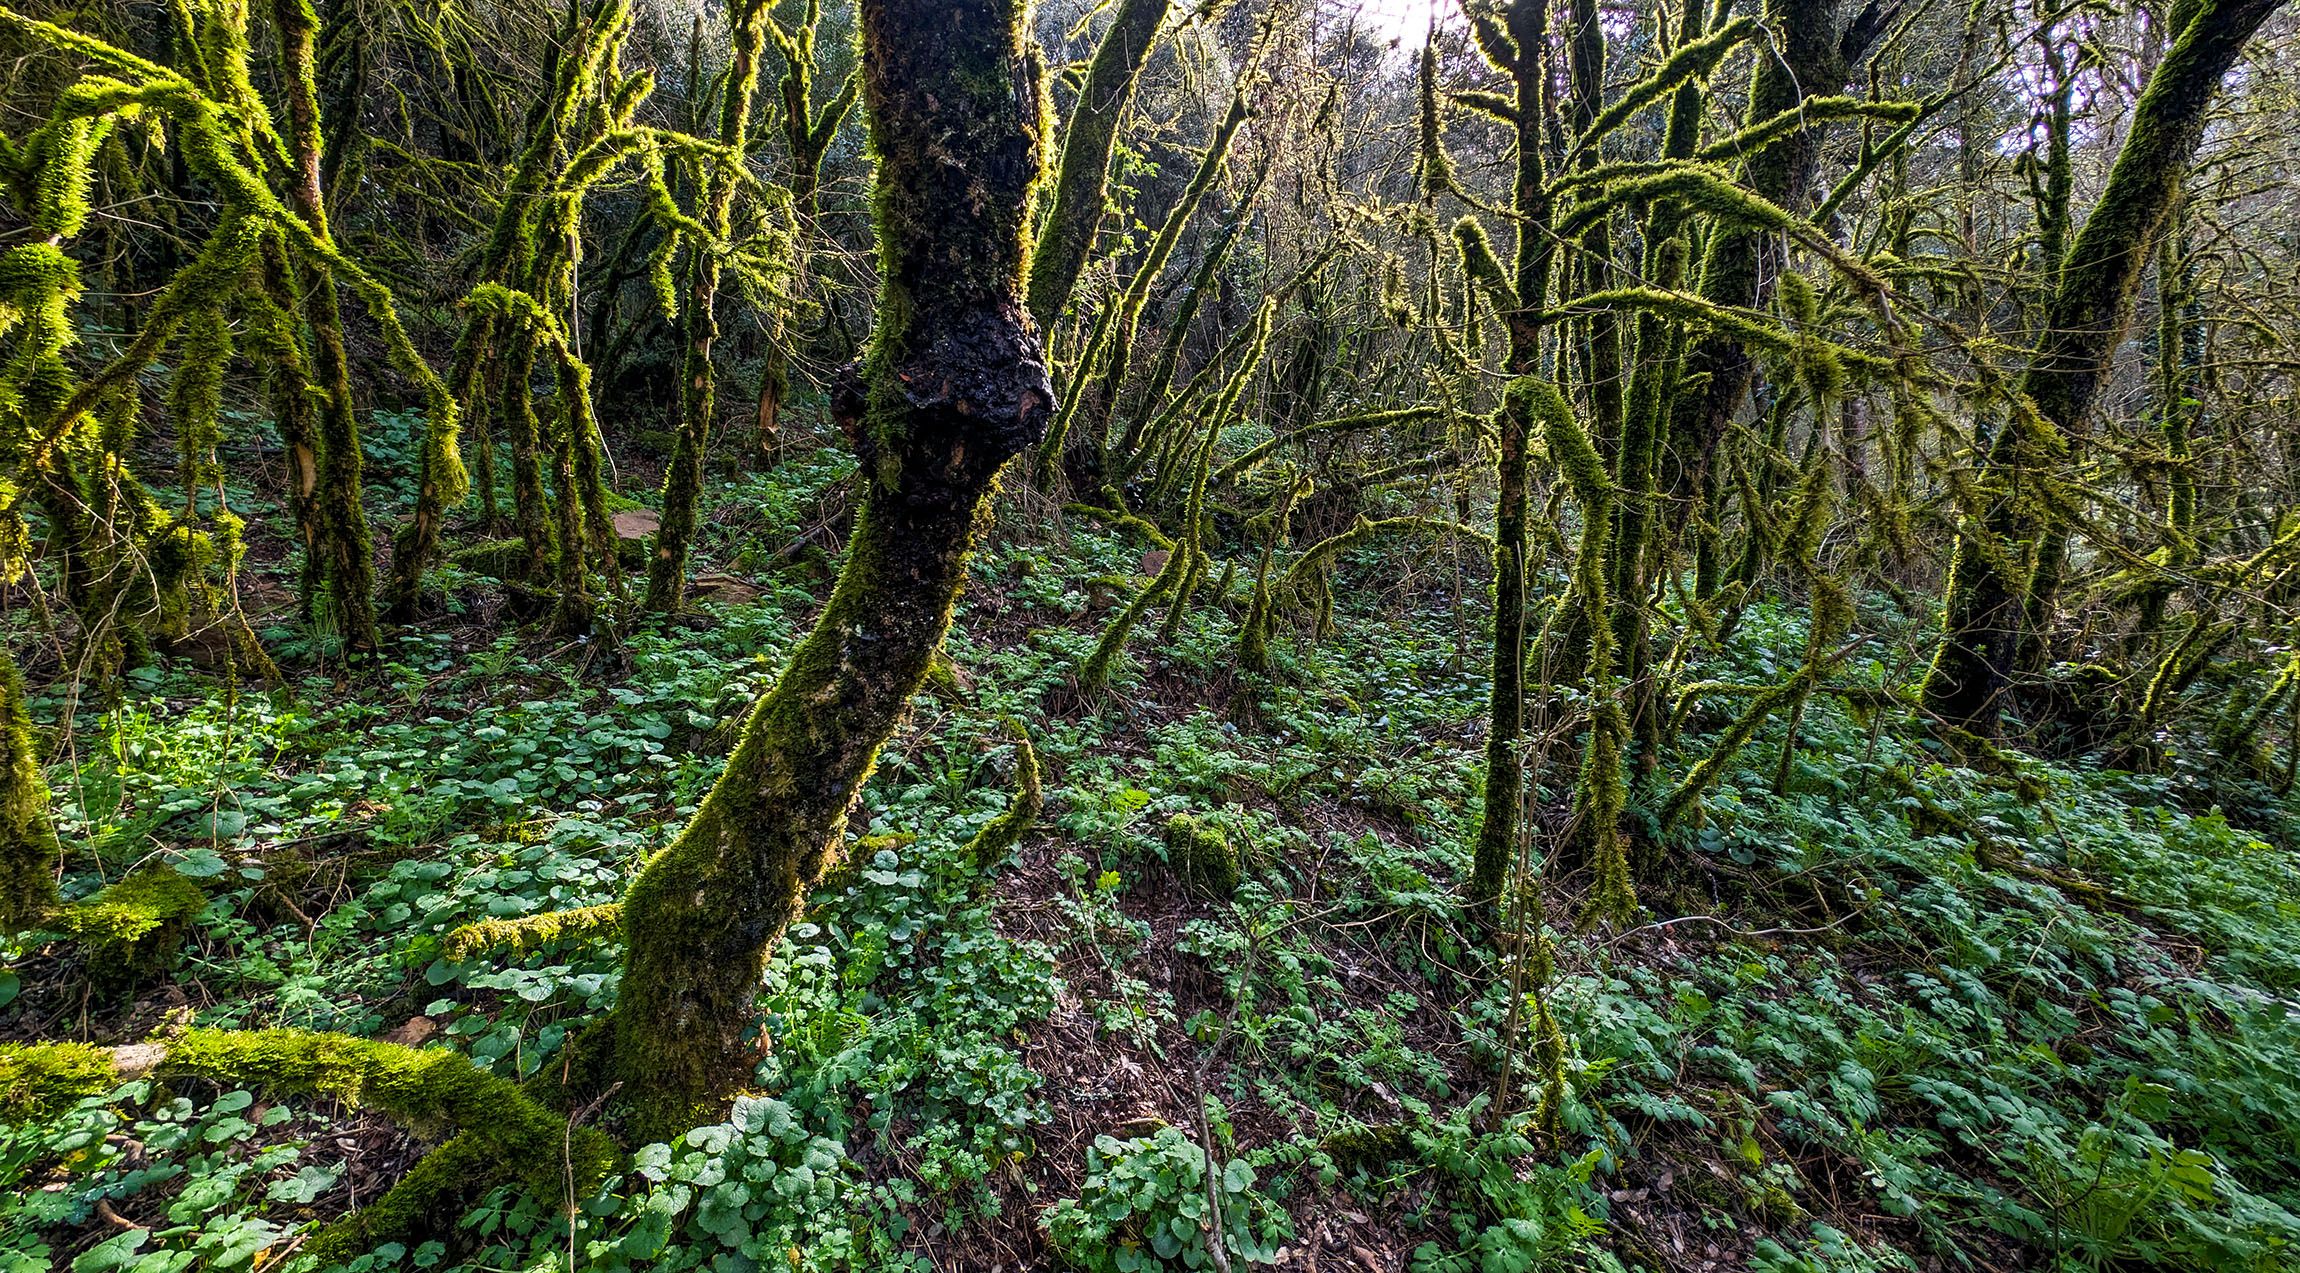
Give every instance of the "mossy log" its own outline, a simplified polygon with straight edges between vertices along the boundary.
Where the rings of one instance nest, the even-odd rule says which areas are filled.
[[[492,952],[525,953],[563,942],[582,942],[620,934],[622,908],[617,902],[508,919],[494,919],[463,925],[451,930],[442,943],[442,955],[453,960],[464,960]]]
[[[233,1031],[201,1029],[167,1039],[110,1049],[69,1042],[0,1047],[0,1117],[15,1120],[47,1116],[139,1078],[204,1080],[285,1097],[323,1098],[378,1110],[417,1133],[449,1138],[380,1198],[323,1230],[302,1249],[325,1267],[340,1264],[383,1243],[450,1235],[462,1213],[490,1188],[514,1182],[540,1197],[559,1199],[570,1188],[587,1193],[613,1166],[617,1151],[596,1129],[577,1128],[525,1096],[518,1086],[448,1049],[419,1049],[340,1035],[293,1030]]]

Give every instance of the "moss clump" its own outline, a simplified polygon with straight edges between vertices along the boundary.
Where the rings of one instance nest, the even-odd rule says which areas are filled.
[[[1215,823],[1186,814],[1178,814],[1169,818],[1163,831],[1169,863],[1187,883],[1211,896],[1226,897],[1234,894],[1241,880],[1241,860],[1238,850],[1226,832]]]
[[[1414,1157],[1416,1153],[1411,1132],[1403,1124],[1389,1123],[1372,1125],[1358,1124],[1339,1129],[1322,1138],[1321,1147],[1333,1160],[1336,1166],[1346,1172],[1361,1170],[1373,1171],[1389,1163]]]
[[[944,652],[938,650],[929,665],[923,689],[946,702],[962,705],[966,700],[968,688],[957,667]]]
[[[112,1053],[106,1049],[82,1043],[59,1043],[28,1046],[0,1047],[0,1117],[10,1121],[29,1120],[69,1106],[82,1099],[108,1091],[118,1082]]]
[[[447,561],[453,566],[497,580],[521,580],[527,576],[529,563],[525,541],[515,538],[486,540],[458,550],[448,555]]]
[[[450,960],[464,960],[488,952],[525,953],[563,942],[582,942],[619,936],[621,923],[621,906],[615,902],[563,911],[549,912],[512,919],[494,919],[463,925],[447,933],[441,953]]]
[[[198,915],[206,908],[207,897],[197,885],[168,866],[143,867],[88,898],[53,911],[46,926],[86,945],[99,980],[115,982],[157,975],[172,967]]]

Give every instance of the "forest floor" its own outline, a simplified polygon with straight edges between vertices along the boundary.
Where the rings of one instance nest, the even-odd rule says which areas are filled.
[[[1792,743],[1778,719],[1741,752],[1672,856],[1681,887],[1636,927],[1582,932],[1570,873],[1545,887],[1555,971],[1483,952],[1458,925],[1484,736],[1483,561],[1467,550],[1379,543],[1339,564],[1332,632],[1284,629],[1268,677],[1237,670],[1245,568],[1166,635],[1147,622],[1107,693],[1081,695],[1072,673],[1143,569],[1143,546],[1093,522],[1009,501],[975,569],[947,655],[865,789],[848,852],[773,961],[761,1008],[772,1051],[727,1123],[649,1148],[587,1198],[493,1195],[443,1244],[380,1251],[358,1268],[1216,1268],[1205,1234],[1226,1232],[1222,1264],[1311,1270],[2300,1268],[2300,876],[2292,862],[2293,809],[2257,782],[2177,764],[2155,777],[2013,754],[1966,769],[1908,720],[1817,696]],[[125,983],[38,934],[4,952],[0,1038],[131,1042],[177,1023],[309,1027],[460,1050],[510,1076],[535,1076],[614,997],[619,949],[610,942],[454,962],[440,940],[461,923],[609,902],[708,790],[736,721],[810,619],[832,569],[840,459],[827,452],[717,489],[695,614],[620,643],[535,640],[490,580],[449,571],[455,614],[397,642],[381,670],[347,674],[283,613],[257,620],[294,683],[268,690],[186,657],[137,670],[111,704],[37,693],[74,897],[154,860],[197,879],[210,898],[172,975]],[[290,1258],[301,1233],[375,1195],[426,1142],[365,1112],[201,1085],[138,1083],[53,1122],[0,1126],[0,1270],[258,1268]],[[1046,769],[1046,816],[987,876],[961,852],[1014,782],[1004,719],[1025,723]],[[1691,666],[1702,679],[1772,682],[1805,648],[1801,612],[1758,608]],[[1904,682],[1918,638],[1882,599],[1863,607],[1879,636],[1837,679],[1871,687]],[[1537,765],[1544,830],[1555,830],[1575,752],[1562,744]],[[1696,713],[1662,775],[1681,775],[1728,719]],[[1563,1046],[1553,1068],[1540,1057],[1545,1012]],[[1554,1137],[1533,1117],[1553,1080]],[[284,576],[250,593],[285,604]]]

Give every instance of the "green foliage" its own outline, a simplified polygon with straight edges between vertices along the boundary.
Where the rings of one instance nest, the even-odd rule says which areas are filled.
[[[1124,1140],[1104,1134],[1088,1150],[1086,1176],[1077,1199],[1062,1199],[1047,1209],[1042,1221],[1051,1245],[1071,1266],[1095,1273],[1137,1273],[1165,1269],[1206,1269],[1215,1267],[1208,1243],[1217,1236],[1230,1258],[1248,1265],[1275,1263],[1278,1246],[1291,1234],[1285,1214],[1257,1190],[1255,1168],[1242,1158],[1225,1161],[1210,1181],[1208,1153],[1176,1127],[1163,1127],[1151,1136]]]

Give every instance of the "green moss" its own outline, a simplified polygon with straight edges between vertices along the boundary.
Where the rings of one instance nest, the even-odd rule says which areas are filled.
[[[497,580],[522,580],[525,576],[528,564],[527,548],[524,541],[516,538],[490,539],[462,548],[448,555],[448,564]]]
[[[1339,1129],[1326,1135],[1319,1145],[1344,1172],[1372,1171],[1393,1162],[1415,1158],[1416,1150],[1410,1130],[1403,1123],[1357,1124]]]
[[[12,933],[37,922],[55,902],[54,878],[59,848],[50,818],[48,791],[26,708],[21,677],[12,659],[0,650],[0,934]]]
[[[45,1044],[0,1046],[0,1117],[9,1121],[28,1120],[49,1116],[81,1100],[107,1092],[119,1082],[110,1050],[82,1043],[49,1043]]]
[[[1494,308],[1506,314],[1520,308],[1520,300],[1481,223],[1474,216],[1464,216],[1452,227],[1465,271],[1473,283],[1486,292]]]
[[[172,967],[196,919],[208,904],[206,894],[193,882],[167,866],[149,866],[136,871],[90,897],[53,911],[46,925],[90,947],[91,965],[100,980],[132,979],[159,974]]]
[[[608,939],[620,933],[621,905],[609,903],[510,919],[493,919],[460,926],[450,931],[443,942],[442,953],[451,960],[466,960],[487,952],[525,953],[564,942],[582,942]]]
[[[1095,230],[1105,216],[1108,173],[1121,119],[1127,110],[1139,75],[1153,48],[1171,0],[1122,0],[1098,44],[1062,135],[1061,155],[1053,178],[1053,203],[1036,240],[1030,273],[1029,308],[1041,331],[1053,330],[1089,257]]]
[[[1241,859],[1237,848],[1227,833],[1215,823],[1186,814],[1176,814],[1169,818],[1163,830],[1169,865],[1191,886],[1212,897],[1225,898],[1235,893],[1242,876]]]
[[[944,652],[938,650],[929,665],[923,688],[928,692],[951,703],[963,703],[967,697],[965,687],[959,677],[957,667]]]

